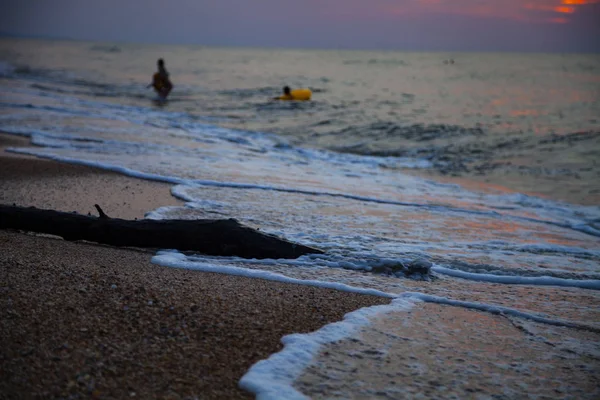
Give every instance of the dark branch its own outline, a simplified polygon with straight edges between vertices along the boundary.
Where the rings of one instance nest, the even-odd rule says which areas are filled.
[[[94,204],[94,206],[97,210],[100,218],[107,219],[111,217],[108,217],[100,207],[98,204]]]
[[[51,234],[62,237],[66,240],[86,240],[116,246],[144,247],[183,250],[221,256],[237,256],[247,258],[296,258],[302,255],[314,253],[324,253],[320,250],[288,241],[243,225],[234,219],[220,220],[138,220],[132,221],[109,217],[96,205],[100,217],[87,216],[48,210],[0,205],[0,229],[14,229]]]

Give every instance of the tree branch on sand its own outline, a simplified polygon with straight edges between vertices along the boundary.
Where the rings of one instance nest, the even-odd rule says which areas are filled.
[[[14,229],[56,235],[70,241],[83,240],[116,246],[141,247],[172,249],[184,251],[196,251],[204,254],[220,256],[237,256],[247,258],[296,258],[302,255],[314,253],[323,254],[321,250],[288,241],[243,225],[234,219],[172,220],[124,220],[107,216],[98,205],[94,205],[101,216],[97,217],[56,211],[5,205],[0,205],[0,229]]]

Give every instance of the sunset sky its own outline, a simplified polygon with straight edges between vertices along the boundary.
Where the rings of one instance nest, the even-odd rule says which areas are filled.
[[[600,52],[600,0],[294,0],[51,0],[3,0],[3,11],[0,15],[0,31],[13,34],[92,40],[239,46],[259,46],[417,50],[536,51]]]

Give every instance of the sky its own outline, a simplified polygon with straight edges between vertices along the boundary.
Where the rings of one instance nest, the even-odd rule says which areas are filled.
[[[600,52],[600,0],[273,0],[1,0],[0,31],[9,34],[116,42],[170,43],[221,46],[284,47],[354,49],[387,49],[427,51],[517,51],[540,52]]]

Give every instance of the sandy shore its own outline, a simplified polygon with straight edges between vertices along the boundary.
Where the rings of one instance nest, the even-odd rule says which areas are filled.
[[[239,380],[252,364],[281,349],[280,338],[286,334],[313,331],[328,323],[342,319],[344,314],[358,308],[389,302],[381,298],[239,277],[165,268],[150,263],[152,252],[116,248],[88,243],[72,242],[9,231],[0,231],[1,311],[0,398],[130,398],[252,398],[237,387]],[[84,213],[92,212],[96,201],[112,217],[139,218],[158,205],[182,204],[170,195],[170,185],[139,180],[100,170],[25,157],[16,157],[2,153],[0,157],[0,202]],[[2,145],[15,146],[28,145],[25,140],[0,135]]]
[[[171,185],[135,179],[120,174],[88,167],[57,162],[6,152],[5,147],[29,147],[29,139],[0,134],[0,160],[2,167],[0,171],[0,203],[53,209],[61,211],[98,214],[93,205],[98,203],[109,216],[128,219],[143,218],[145,213],[161,206],[184,204],[170,194]]]
[[[0,398],[251,398],[237,387],[239,379],[254,363],[281,349],[280,338],[289,333],[314,331],[358,308],[389,303],[386,299],[240,277],[166,268],[150,263],[152,251],[124,249],[0,230],[1,311]],[[357,337],[326,345],[294,386],[314,398],[432,398],[519,398],[531,395],[543,398],[598,398],[598,333],[536,324],[472,310],[429,303],[416,303],[410,312],[383,316]],[[145,181],[95,169],[0,153],[0,202],[84,213],[93,212],[93,203],[99,203],[110,216],[136,219],[158,206],[179,204],[167,184]],[[502,285],[446,279],[426,285],[416,281],[404,282],[410,290],[441,296],[451,292],[459,299],[497,304],[569,320],[589,321],[596,328],[598,298],[595,291]],[[0,135],[0,145],[25,146],[28,140]]]

